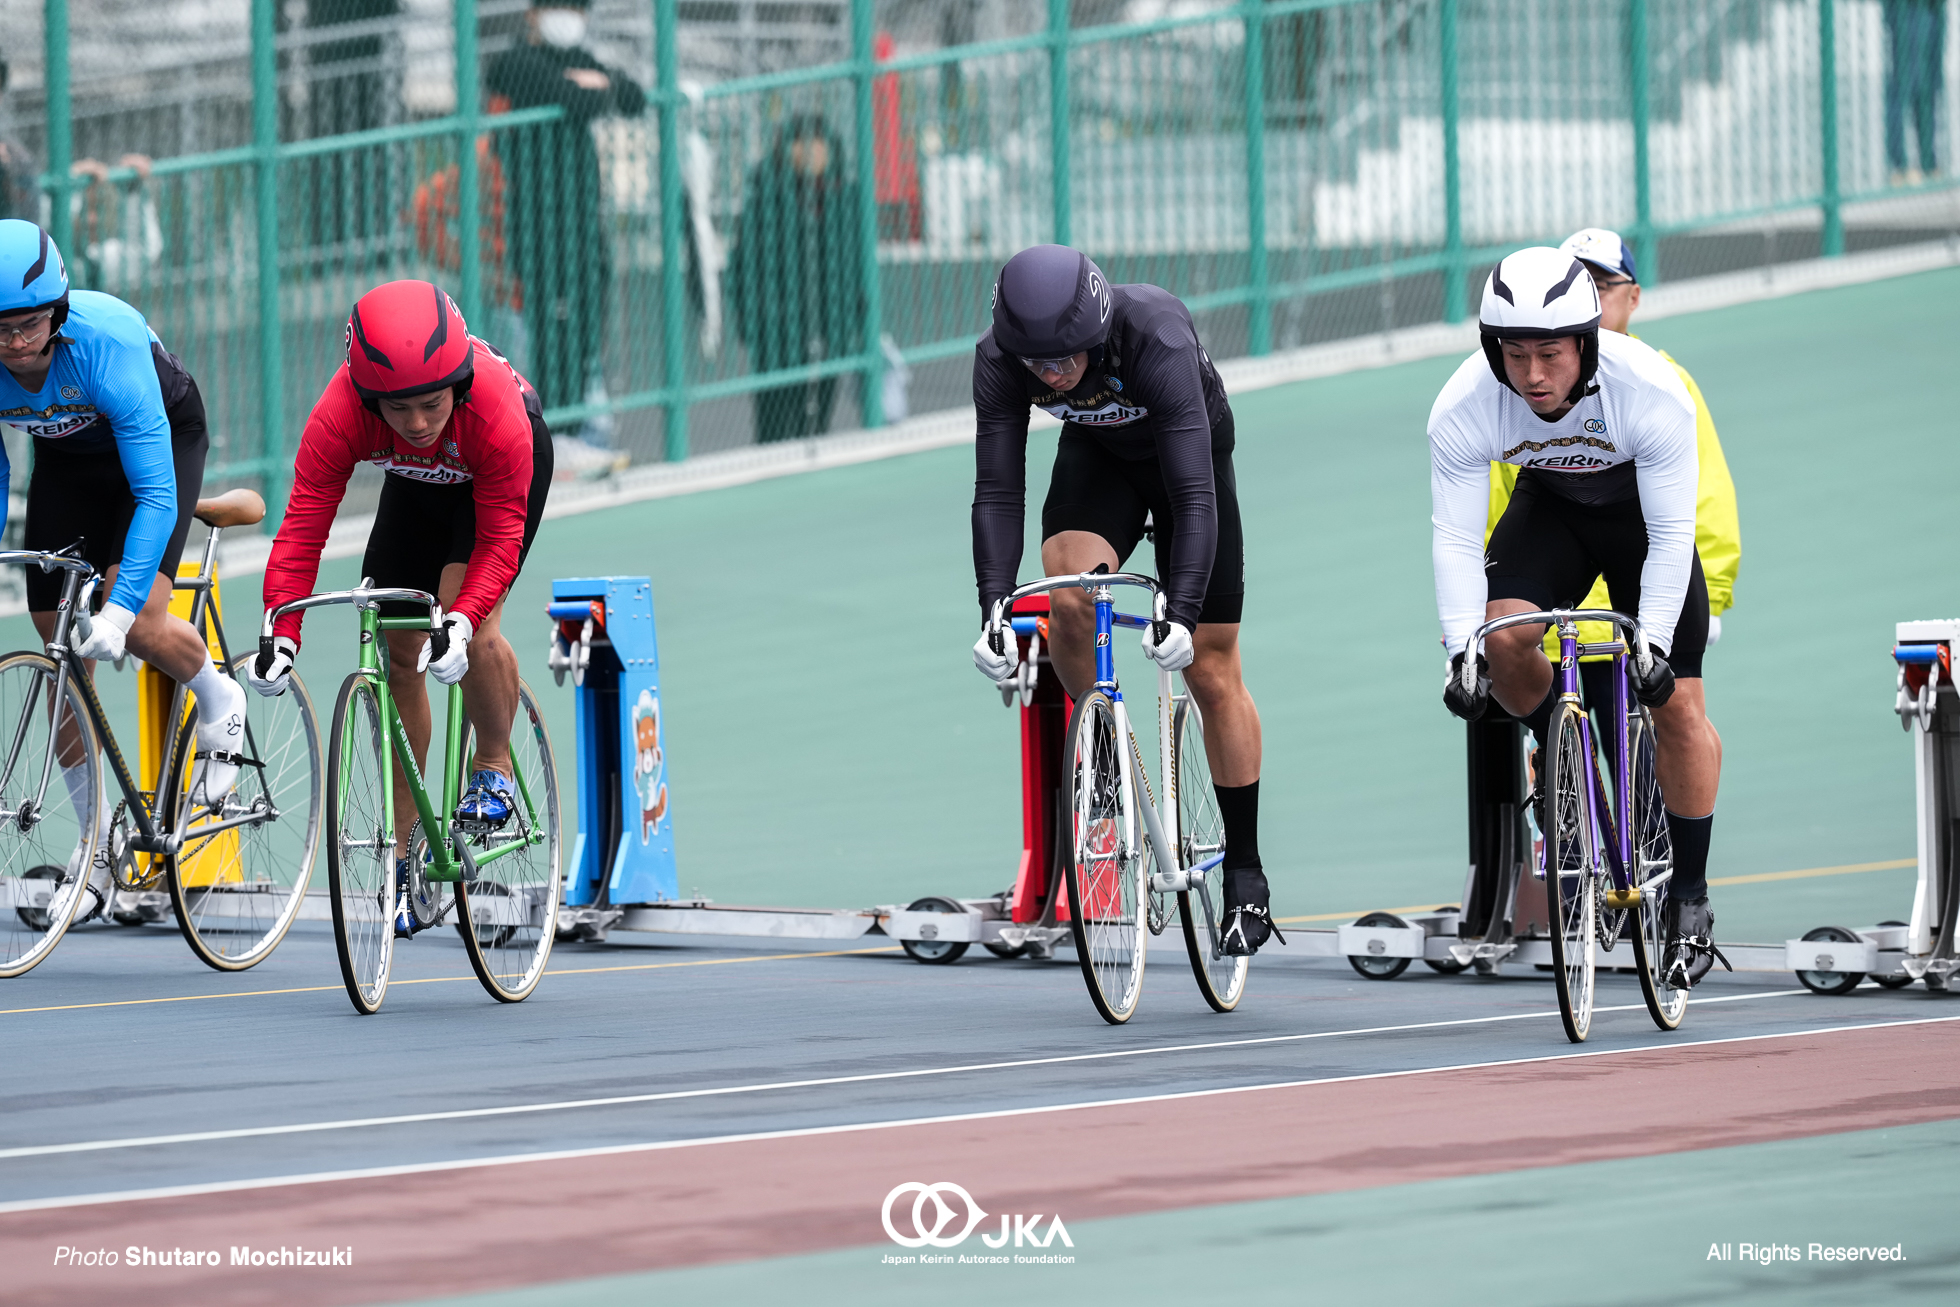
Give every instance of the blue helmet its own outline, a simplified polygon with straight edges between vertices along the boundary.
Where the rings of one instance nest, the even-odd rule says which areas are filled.
[[[52,307],[55,311],[52,327],[58,332],[67,315],[69,282],[64,259],[46,231],[33,223],[17,219],[0,220],[0,316]]]

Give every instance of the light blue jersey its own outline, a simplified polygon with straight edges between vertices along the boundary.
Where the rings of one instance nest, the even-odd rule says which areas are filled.
[[[137,309],[106,293],[72,290],[69,313],[52,352],[52,365],[40,390],[29,394],[10,372],[0,367],[0,419],[42,441],[60,441],[62,450],[80,453],[116,452],[137,506],[125,537],[121,571],[108,602],[140,613],[177,522],[178,510],[171,431],[158,367],[175,364]],[[11,473],[0,451],[0,523],[4,523],[5,494]]]

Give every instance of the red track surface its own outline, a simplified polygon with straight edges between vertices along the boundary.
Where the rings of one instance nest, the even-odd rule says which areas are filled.
[[[990,1212],[1062,1214],[1066,1221],[1717,1147],[1960,1117],[1960,1086],[1936,1069],[1960,1064],[1960,1021],[1594,1056],[944,1124],[920,1125],[0,1215],[0,1279],[9,1305],[144,1301],[148,1304],[350,1304],[877,1244],[883,1196],[902,1181],[959,1182]],[[353,1246],[353,1267],[321,1270],[53,1268],[54,1248],[63,1244],[118,1247]],[[1614,1122],[1609,1104],[1627,1104],[1624,1124]],[[1588,1110],[1545,1110],[1585,1099]],[[1045,1159],[1038,1175],[1023,1163],[1031,1155]]]

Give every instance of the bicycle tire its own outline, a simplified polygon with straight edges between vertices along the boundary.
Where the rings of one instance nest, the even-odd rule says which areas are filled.
[[[512,754],[520,779],[517,813],[500,829],[463,836],[475,853],[509,847],[520,838],[529,850],[507,854],[480,868],[475,878],[456,882],[456,923],[478,979],[489,994],[501,1002],[519,1002],[530,995],[542,977],[554,942],[562,872],[557,773],[543,714],[528,684],[519,681],[519,704],[511,735]],[[543,838],[531,843],[531,831],[539,831]]]
[[[78,808],[64,777],[55,715],[42,705],[57,679],[58,666],[45,655],[24,651],[0,658],[0,720],[14,725],[0,741],[0,980],[24,975],[49,956],[68,930],[85,895],[99,840],[102,774],[99,744],[79,688],[70,680],[63,697],[83,755],[70,765],[85,768],[86,810]],[[31,802],[38,813],[23,827],[20,811]],[[49,769],[49,785],[41,792],[43,768]]]
[[[1548,732],[1553,746],[1546,751],[1546,819],[1544,868],[1554,974],[1562,1023],[1571,1043],[1584,1042],[1590,1032],[1596,977],[1598,856],[1587,808],[1592,769],[1581,727],[1583,713],[1577,704],[1567,702],[1557,705]]]
[[[324,790],[318,724],[311,696],[295,671],[285,694],[273,698],[247,692],[247,752],[266,765],[244,768],[226,808],[227,817],[260,808],[279,815],[200,841],[191,818],[187,782],[193,754],[194,729],[182,730],[161,793],[177,796],[167,813],[167,831],[185,830],[186,844],[167,860],[166,877],[179,929],[195,956],[215,970],[231,972],[246,970],[267,958],[284,937],[303,906],[317,849]],[[230,674],[239,682],[256,652],[234,657]],[[210,884],[190,883],[211,875]]]
[[[1655,735],[1650,711],[1642,706],[1629,722],[1629,757],[1632,769],[1631,810],[1626,819],[1633,836],[1632,884],[1642,892],[1633,937],[1636,964],[1645,1006],[1658,1028],[1667,1032],[1678,1028],[1685,1014],[1689,994],[1660,983],[1666,950],[1666,921],[1671,879],[1649,889],[1650,882],[1673,869],[1672,845],[1654,760]]]
[[[383,1003],[390,975],[394,937],[394,847],[384,770],[388,763],[382,740],[385,727],[370,674],[356,671],[346,678],[337,696],[327,769],[327,854],[330,898],[337,950],[343,980],[353,1006],[364,1015],[374,1015]]]
[[[1178,809],[1178,866],[1189,869],[1224,850],[1224,833],[1204,744],[1202,713],[1187,695],[1178,697],[1173,716],[1173,751]],[[1202,891],[1180,891],[1176,897],[1188,954],[1201,995],[1215,1012],[1226,1013],[1234,1010],[1243,996],[1248,975],[1250,957],[1217,955],[1217,936],[1223,909],[1224,872],[1221,864],[1205,872]]]
[[[1140,997],[1147,939],[1144,846],[1135,777],[1125,784],[1119,758],[1129,743],[1118,730],[1114,701],[1099,689],[1076,702],[1065,739],[1065,801],[1070,817],[1070,855],[1063,868],[1069,897],[1071,935],[1093,1004],[1106,1022],[1123,1025],[1134,1014]]]

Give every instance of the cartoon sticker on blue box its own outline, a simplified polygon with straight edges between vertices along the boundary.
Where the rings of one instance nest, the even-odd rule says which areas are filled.
[[[640,837],[643,844],[649,843],[660,828],[667,812],[667,789],[664,779],[664,757],[660,739],[658,702],[650,690],[643,688],[633,709],[633,724],[636,749],[634,768],[635,785],[640,801]]]

